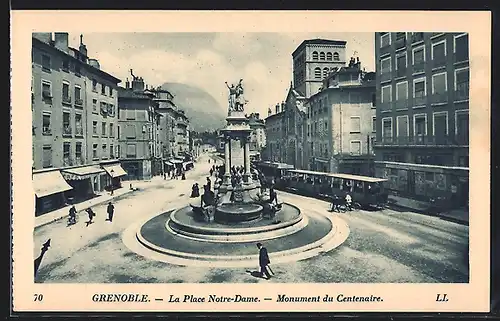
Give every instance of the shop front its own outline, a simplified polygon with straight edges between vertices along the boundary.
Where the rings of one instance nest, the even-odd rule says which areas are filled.
[[[99,165],[90,165],[81,167],[62,169],[61,173],[63,177],[73,189],[67,193],[68,200],[71,202],[81,202],[94,197],[96,193],[102,189],[101,187],[106,185],[99,184],[100,178],[105,172]]]
[[[60,208],[66,205],[67,202],[65,193],[73,189],[64,179],[59,170],[46,171],[33,173],[33,186],[35,194],[35,215],[37,216]]]
[[[124,170],[119,162],[114,162],[116,163],[102,163],[101,166],[103,170],[107,173],[106,178],[106,189],[110,191],[113,190],[117,189],[122,187],[121,182],[121,178],[127,175],[127,172]]]

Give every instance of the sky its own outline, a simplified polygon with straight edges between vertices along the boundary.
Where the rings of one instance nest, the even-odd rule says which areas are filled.
[[[268,108],[285,99],[292,79],[292,59],[291,54],[303,40],[318,38],[347,41],[346,57],[356,54],[367,71],[373,71],[375,67],[374,50],[374,33],[215,33],[185,33],[83,33],[83,41],[87,47],[89,57],[98,59],[102,70],[107,72],[122,80],[123,87],[127,78],[131,79],[129,70],[133,69],[135,75],[143,78],[149,86],[158,86],[166,82],[178,82],[198,87],[208,92],[219,102],[222,108],[227,108],[227,89],[224,82],[237,83],[242,78],[245,91],[245,98],[249,101],[244,112],[259,112],[265,116]],[[69,45],[77,49],[80,41],[80,33],[69,34]]]

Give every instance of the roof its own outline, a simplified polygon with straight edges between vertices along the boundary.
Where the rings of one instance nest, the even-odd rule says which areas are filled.
[[[121,79],[117,78],[110,74],[87,63],[77,59],[77,58],[63,51],[62,51],[55,47],[49,44],[34,37],[32,37],[32,41],[41,45],[45,47],[67,56],[69,58],[79,62],[86,68],[95,73],[106,78],[110,79],[117,84],[122,82]],[[69,49],[76,50],[76,49],[69,47],[67,48]]]
[[[278,112],[280,113],[275,113],[271,115],[270,115],[264,119],[264,122],[267,122],[269,120],[275,120],[272,118],[279,118],[274,116],[283,116],[284,114],[284,112],[282,111]]]
[[[297,52],[307,45],[313,44],[324,45],[336,45],[345,46],[347,42],[342,40],[332,40],[324,39],[316,38],[318,39],[313,39],[305,40],[298,46],[292,54],[292,56],[295,56]]]
[[[153,98],[149,95],[144,94],[140,92],[135,92],[131,89],[127,89],[122,87],[118,87],[118,98],[138,99],[147,99],[149,100]]]
[[[321,172],[305,170],[290,170],[289,172],[301,174],[312,175],[324,176],[337,178],[354,180],[372,183],[378,182],[382,182],[387,181],[387,179],[374,177],[355,175],[340,173],[333,173]]]

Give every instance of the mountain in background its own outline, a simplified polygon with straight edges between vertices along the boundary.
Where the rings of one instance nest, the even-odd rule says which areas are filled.
[[[173,102],[180,108],[184,110],[190,122],[190,129],[199,132],[216,130],[225,126],[227,114],[214,97],[204,90],[197,87],[180,83],[164,83],[161,87],[171,92],[174,96]]]

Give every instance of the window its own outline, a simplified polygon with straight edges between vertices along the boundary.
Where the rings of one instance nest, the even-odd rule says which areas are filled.
[[[440,143],[442,138],[443,140],[448,134],[448,114],[445,110],[445,112],[439,112],[433,113],[433,135],[435,136],[436,142],[436,143]]]
[[[454,37],[454,44],[455,62],[460,62],[469,60],[469,43],[468,38],[469,38],[467,33],[459,35],[458,35]]]
[[[414,79],[413,88],[414,105],[417,106],[422,106],[426,104],[425,98],[427,93],[426,92],[426,79],[425,77],[417,79]]]
[[[72,131],[70,117],[70,113],[68,112],[63,112],[63,135],[71,135]]]
[[[75,75],[77,76],[81,76],[81,68],[79,64],[77,62],[75,65]]]
[[[102,137],[106,137],[106,129],[107,125],[106,122],[102,122]]]
[[[396,65],[397,77],[400,77],[405,76],[406,73],[407,61],[406,53],[402,54],[401,54],[396,57]]]
[[[402,116],[397,116],[396,132],[398,137],[408,137],[409,135],[409,127],[408,116],[406,115]]]
[[[132,138],[132,139],[136,138],[136,129],[135,125],[131,124],[127,124],[126,127],[126,138]]]
[[[351,127],[350,132],[353,133],[358,133],[360,132],[360,128],[361,124],[360,121],[360,117],[358,116],[352,116],[350,119],[351,123]]]
[[[381,92],[382,90],[381,101],[383,103],[387,103],[392,101],[392,86],[390,85],[388,86],[383,86]]]
[[[106,86],[105,84],[101,84],[101,93],[102,95],[106,95]]]
[[[413,58],[413,65],[419,65],[424,63],[425,61],[425,46],[420,46],[422,47],[414,48],[412,52]]]
[[[129,120],[134,120],[135,118],[135,110],[126,110],[126,119]]]
[[[97,92],[97,82],[94,78],[92,81],[92,90],[93,92]]]
[[[372,93],[371,97],[372,103],[372,107],[376,107],[376,93]]]
[[[115,124],[111,123],[109,125],[109,137],[114,137],[114,125]]]
[[[312,54],[312,59],[314,60],[318,60],[318,52],[314,51]]]
[[[405,40],[406,38],[406,32],[396,32],[396,37],[395,35],[396,41]]]
[[[388,57],[381,60],[381,74],[391,73],[391,57]]]
[[[120,131],[120,125],[118,125],[117,128],[117,138],[120,139],[121,138]]]
[[[136,157],[136,145],[134,144],[127,144],[127,147],[126,156],[130,158],[132,157]]]
[[[470,75],[469,72],[469,68],[461,68],[463,69],[459,69],[455,70],[455,85],[454,83],[455,91],[455,100],[465,100],[469,98],[469,79]]]
[[[93,121],[93,126],[92,124],[93,131],[93,135],[96,136],[98,135],[97,126],[97,121]]]
[[[372,116],[372,132],[376,132],[376,126],[377,128],[376,123],[376,116]]]
[[[110,158],[114,158],[114,145],[112,144],[110,144],[109,153],[110,151]]]
[[[43,168],[47,168],[52,167],[52,147],[49,145],[44,145],[43,148],[42,161],[43,165],[42,163]]]
[[[446,93],[447,89],[447,73],[446,72],[432,75],[432,93],[435,94],[442,94]]]
[[[437,43],[432,44],[432,48],[431,53],[433,62],[435,67],[442,66],[444,66],[446,59],[446,41],[442,41]]]
[[[326,55],[326,60],[331,61],[332,61],[332,53],[330,52],[329,51]]]
[[[62,70],[65,72],[69,72],[70,67],[70,63],[68,59],[64,59],[62,62]]]
[[[70,159],[70,148],[71,146],[69,142],[64,142],[63,145],[63,160],[64,166],[68,166],[72,165]]]
[[[108,145],[104,144],[102,146],[102,158],[107,158],[108,155],[107,146]]]
[[[351,141],[350,144],[350,153],[353,155],[361,155],[361,141]]]
[[[63,81],[62,88],[62,101],[66,103],[70,103],[71,102],[70,93],[70,84],[67,82]]]
[[[382,137],[386,137],[389,138],[393,136],[392,125],[392,118],[383,118],[382,121],[382,125],[383,129],[382,133]]]
[[[381,34],[380,37],[381,44],[381,48],[383,48],[390,45],[391,43],[390,33],[386,33],[388,32]]]
[[[51,57],[48,55],[42,54],[42,70],[46,72],[50,72],[51,70]]]
[[[415,137],[419,137],[427,135],[427,118],[426,114],[416,114],[418,115],[414,115],[414,135]]]
[[[119,158],[121,157],[121,152],[120,145],[117,145],[116,148],[116,157]]]
[[[82,143],[78,142],[77,142],[75,146],[75,162],[78,164],[82,164],[83,162],[82,147]]]
[[[42,116],[42,134],[45,135],[50,135],[51,133],[51,114],[49,113],[43,113]]]
[[[112,97],[113,97],[114,91],[113,93],[113,88],[111,87],[109,87],[109,96]]]
[[[94,161],[96,159],[98,159],[98,153],[97,148],[98,150],[98,144],[93,144],[93,150],[92,148],[93,157]]]
[[[42,98],[45,99],[50,99],[52,98],[51,83],[48,81],[42,80]]]
[[[80,136],[84,135],[83,134],[82,117],[82,115],[80,114],[75,114],[75,135]]]
[[[108,110],[108,106],[106,102],[102,102],[101,100],[100,105],[100,110],[102,114],[107,114]]]
[[[83,100],[81,98],[81,87],[79,86],[75,86],[75,104],[80,106],[83,105]]]
[[[92,102],[92,111],[93,113],[97,113],[98,111],[97,103],[97,99],[93,99]]]
[[[396,84],[396,100],[401,101],[399,100],[404,100],[408,99],[408,85],[407,81],[405,81]]]
[[[335,61],[339,61],[340,59],[338,51],[337,53],[336,51],[333,55],[333,60]]]
[[[468,110],[457,110],[455,113],[455,135],[458,142],[463,144],[468,145],[469,139],[469,115]]]
[[[316,79],[321,79],[321,68],[318,67],[314,69],[314,74]]]
[[[320,58],[320,60],[325,60],[325,53],[323,52],[321,52],[319,56]]]

